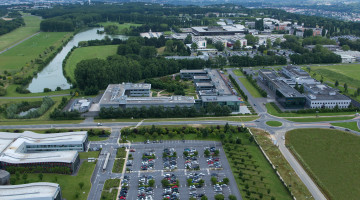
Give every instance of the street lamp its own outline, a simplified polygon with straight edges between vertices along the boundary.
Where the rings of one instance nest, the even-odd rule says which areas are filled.
[[[318,116],[319,112],[320,111],[316,111],[316,118],[320,117]]]

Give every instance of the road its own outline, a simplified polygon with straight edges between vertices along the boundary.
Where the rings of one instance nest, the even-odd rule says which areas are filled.
[[[43,98],[47,96],[27,96],[25,97],[0,97],[0,101],[2,99],[30,99]],[[57,97],[68,96],[71,94],[60,94],[56,95],[48,95],[48,97]]]
[[[0,51],[0,55],[1,54],[13,48],[27,40],[39,34],[41,32],[38,32],[20,41],[9,47],[4,50]]]

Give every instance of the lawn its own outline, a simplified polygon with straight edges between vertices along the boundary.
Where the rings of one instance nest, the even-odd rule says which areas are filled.
[[[274,103],[268,103],[265,105],[268,113],[275,116],[280,117],[315,117],[316,115],[316,113],[300,113],[302,114],[294,113],[279,113],[274,105]],[[355,115],[356,112],[344,112],[326,113],[320,113],[322,112],[318,113],[318,116],[330,116],[347,115]]]
[[[25,41],[19,45],[0,55],[0,69],[5,70],[12,71],[12,72],[21,70],[23,67],[27,67],[31,61],[37,59],[41,53],[43,55],[44,51],[51,46],[57,47],[62,45],[64,38],[70,37],[73,33],[61,32],[41,32],[41,33]]]
[[[41,181],[37,173],[28,174],[27,183],[38,182],[50,182],[57,183],[60,185],[63,198],[68,200],[83,199],[87,199],[91,186],[90,180],[96,164],[94,163],[83,162],[76,176],[69,175],[55,174],[43,174],[43,178]],[[23,184],[23,180],[21,179],[15,183],[18,184]],[[84,185],[81,189],[79,185],[80,182],[84,183]]]
[[[330,86],[334,86],[336,79],[339,83],[339,87],[338,88],[343,91],[345,91],[344,90],[343,86],[345,82],[348,85],[350,94],[353,94],[356,89],[357,88],[359,88],[360,84],[360,65],[358,64],[337,64],[339,65],[321,66],[312,66],[311,69],[310,75],[320,81],[322,76],[323,77],[325,82],[329,81],[330,83],[331,81]],[[360,96],[358,96],[357,99],[360,100]],[[356,88],[355,89],[351,89],[350,87]],[[316,73],[316,75],[313,74]]]
[[[330,199],[357,199],[360,195],[360,188],[358,187],[360,184],[360,167],[359,163],[360,155],[360,137],[353,134],[337,130],[325,129],[296,129],[287,133],[286,138],[286,143],[289,148],[316,182]]]
[[[266,124],[269,126],[275,127],[279,127],[282,126],[282,123],[278,121],[266,121]]]
[[[291,185],[291,190],[296,199],[314,199],[310,198],[311,194],[298,176],[279,150],[277,146],[275,146],[273,142],[270,138],[270,135],[265,131],[260,129],[256,129],[252,128],[251,130],[255,137],[258,142],[272,162],[277,168],[277,170],[287,184],[287,185]]]
[[[80,159],[96,158],[98,158],[100,153],[100,151],[91,151],[87,152],[79,152],[79,155]]]
[[[305,118],[284,118],[290,121],[297,122],[317,122],[332,121],[336,121],[349,120],[355,118],[353,117],[318,117],[320,118],[312,117],[309,117]]]
[[[258,90],[246,79],[248,78],[239,78],[239,79],[241,82],[252,96],[255,98],[260,98],[262,97]]]
[[[341,123],[330,123],[334,126],[338,126],[350,129],[356,131],[360,131],[359,126],[358,128],[357,122],[345,122]]]
[[[26,38],[34,34],[39,31],[40,31],[40,26],[41,18],[37,16],[33,16],[28,14],[24,14],[23,17],[25,22],[25,26],[21,27],[18,28],[9,33],[0,36],[0,51],[1,51],[9,47]]]
[[[117,51],[117,45],[108,45],[104,46],[97,46],[83,47],[75,49],[71,54],[66,63],[65,68],[66,75],[69,77],[72,82],[75,82],[75,77],[74,72],[77,64],[81,61],[87,59],[97,58],[104,59],[111,55],[115,55]]]
[[[118,187],[120,184],[120,179],[109,179],[105,181],[104,188],[101,195],[101,199],[104,200],[116,200],[116,196],[118,191]]]

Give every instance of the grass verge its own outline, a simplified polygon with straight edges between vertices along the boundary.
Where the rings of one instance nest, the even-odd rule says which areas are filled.
[[[319,122],[332,121],[336,121],[349,120],[355,118],[353,117],[317,117],[319,118],[313,117],[309,117],[307,118],[284,118],[287,120],[295,122]]]
[[[112,171],[114,173],[122,173],[123,168],[125,163],[125,159],[126,153],[125,148],[119,148],[117,149],[116,158]]]
[[[259,144],[263,149],[273,164],[284,180],[287,185],[291,185],[290,189],[294,196],[298,199],[314,199],[310,198],[311,194],[298,176],[279,150],[274,144],[271,139],[269,134],[264,130],[252,128],[251,131],[255,136]]]
[[[277,109],[276,107],[275,109],[276,104],[274,107],[273,103],[268,103],[265,105],[268,113],[274,116],[281,117],[316,117],[316,113],[300,113],[302,114],[294,113],[279,113]],[[344,112],[326,113],[320,113],[322,112],[318,113],[318,116],[331,116],[348,115],[355,115],[355,112]]]
[[[240,81],[245,87],[251,95],[255,98],[260,98],[262,97],[258,90],[251,84],[247,78],[239,78]]]
[[[356,131],[360,131],[359,126],[358,128],[357,122],[344,122],[340,123],[330,123],[334,126],[338,126],[350,129]]]
[[[353,134],[338,130],[324,129],[296,129],[286,133],[286,144],[291,151],[297,158],[313,179],[326,195],[329,199],[357,199],[360,194],[360,179],[358,178],[360,175],[360,167],[359,163],[360,153],[360,137]]]
[[[79,152],[79,155],[80,159],[96,158],[98,158],[100,153],[100,151],[91,151],[87,152]]]

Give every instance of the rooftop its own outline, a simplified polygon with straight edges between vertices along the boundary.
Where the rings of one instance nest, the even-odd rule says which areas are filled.
[[[21,199],[22,200],[51,200],[60,192],[60,188],[59,184],[54,183],[40,182],[36,182],[38,183],[34,183],[19,185],[10,185],[0,186],[0,199],[5,200],[17,200]]]
[[[304,84],[305,89],[307,93],[307,95],[310,99],[315,100],[350,100],[349,98],[337,92],[337,90],[328,86],[324,84]]]
[[[232,101],[241,102],[240,97],[233,95],[229,96],[201,96],[201,100],[204,102],[219,102],[228,101]]]

